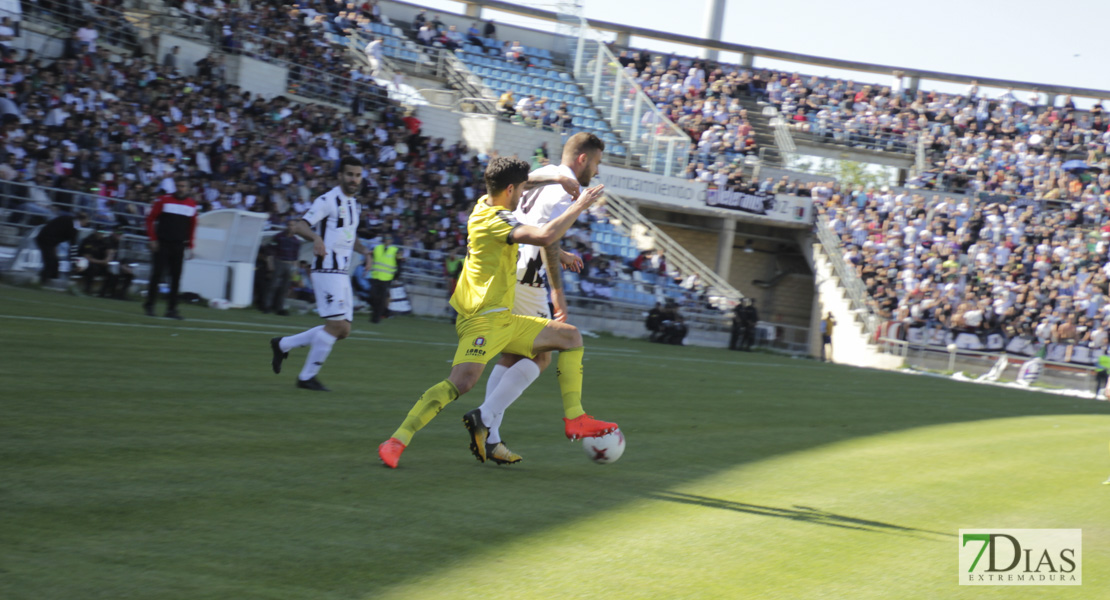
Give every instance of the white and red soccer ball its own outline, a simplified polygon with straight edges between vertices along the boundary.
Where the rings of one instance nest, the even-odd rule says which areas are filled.
[[[603,436],[583,438],[583,448],[589,458],[599,464],[609,464],[617,461],[622,455],[625,449],[626,441],[623,433],[618,429],[613,432]]]

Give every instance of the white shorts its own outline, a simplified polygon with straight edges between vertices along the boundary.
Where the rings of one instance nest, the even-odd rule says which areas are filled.
[[[318,273],[312,272],[311,277],[314,291],[316,298],[318,314],[321,318],[329,320],[345,320],[353,323],[354,302],[351,281],[349,275],[338,273]]]
[[[548,301],[548,295],[545,287],[535,287],[524,285],[518,283],[515,292],[514,306],[512,312],[514,314],[548,319],[552,319],[550,305]]]

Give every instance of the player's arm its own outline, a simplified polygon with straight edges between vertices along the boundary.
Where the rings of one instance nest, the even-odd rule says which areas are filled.
[[[542,226],[521,225],[513,229],[510,238],[512,242],[546,247],[554,244],[560,240],[577,219],[579,215],[591,206],[601,197],[604,186],[600,185],[584,191],[572,205],[562,214]]]
[[[556,321],[565,322],[567,317],[567,304],[564,292],[564,287],[562,275],[562,270],[559,259],[561,249],[559,244],[555,243],[543,248],[542,257],[554,311],[553,316]]]
[[[578,197],[581,187],[578,181],[572,178],[557,173],[553,174],[549,173],[541,174],[537,171],[530,173],[529,178],[522,186],[524,191],[549,185],[560,185],[574,200]]]
[[[303,220],[299,220],[294,222],[292,227],[293,233],[313,243],[313,252],[315,256],[326,256],[326,248],[323,240],[311,227],[307,221]]]
[[[326,257],[327,251],[323,238],[311,229],[322,220],[333,216],[335,204],[326,200],[327,195],[318,197],[300,220],[294,221],[293,226],[293,233],[313,243],[313,252],[315,256]]]

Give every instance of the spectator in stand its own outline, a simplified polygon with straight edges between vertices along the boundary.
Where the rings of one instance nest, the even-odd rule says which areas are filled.
[[[10,60],[13,54],[13,48],[12,43],[16,36],[16,32],[14,28],[10,17],[4,16],[0,21],[0,57],[6,60]]]
[[[478,21],[474,21],[469,27],[466,34],[466,38],[467,42],[480,48],[483,53],[486,50],[485,43],[482,38],[482,33],[478,26]]]
[[[496,106],[497,112],[506,118],[510,118],[516,115],[517,110],[515,104],[513,95],[511,91],[506,90],[501,96]]]
[[[377,36],[364,48],[369,62],[370,68],[370,74],[375,77],[379,75],[381,71],[382,57],[384,42],[382,36]]]
[[[461,48],[464,41],[462,34],[458,32],[456,26],[451,25],[442,34],[439,40],[447,49],[453,52]]]

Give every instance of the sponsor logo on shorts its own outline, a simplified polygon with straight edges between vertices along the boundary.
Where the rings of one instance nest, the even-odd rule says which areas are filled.
[[[465,352],[465,356],[485,356],[487,351],[475,348],[471,348],[473,349],[469,349]]]

